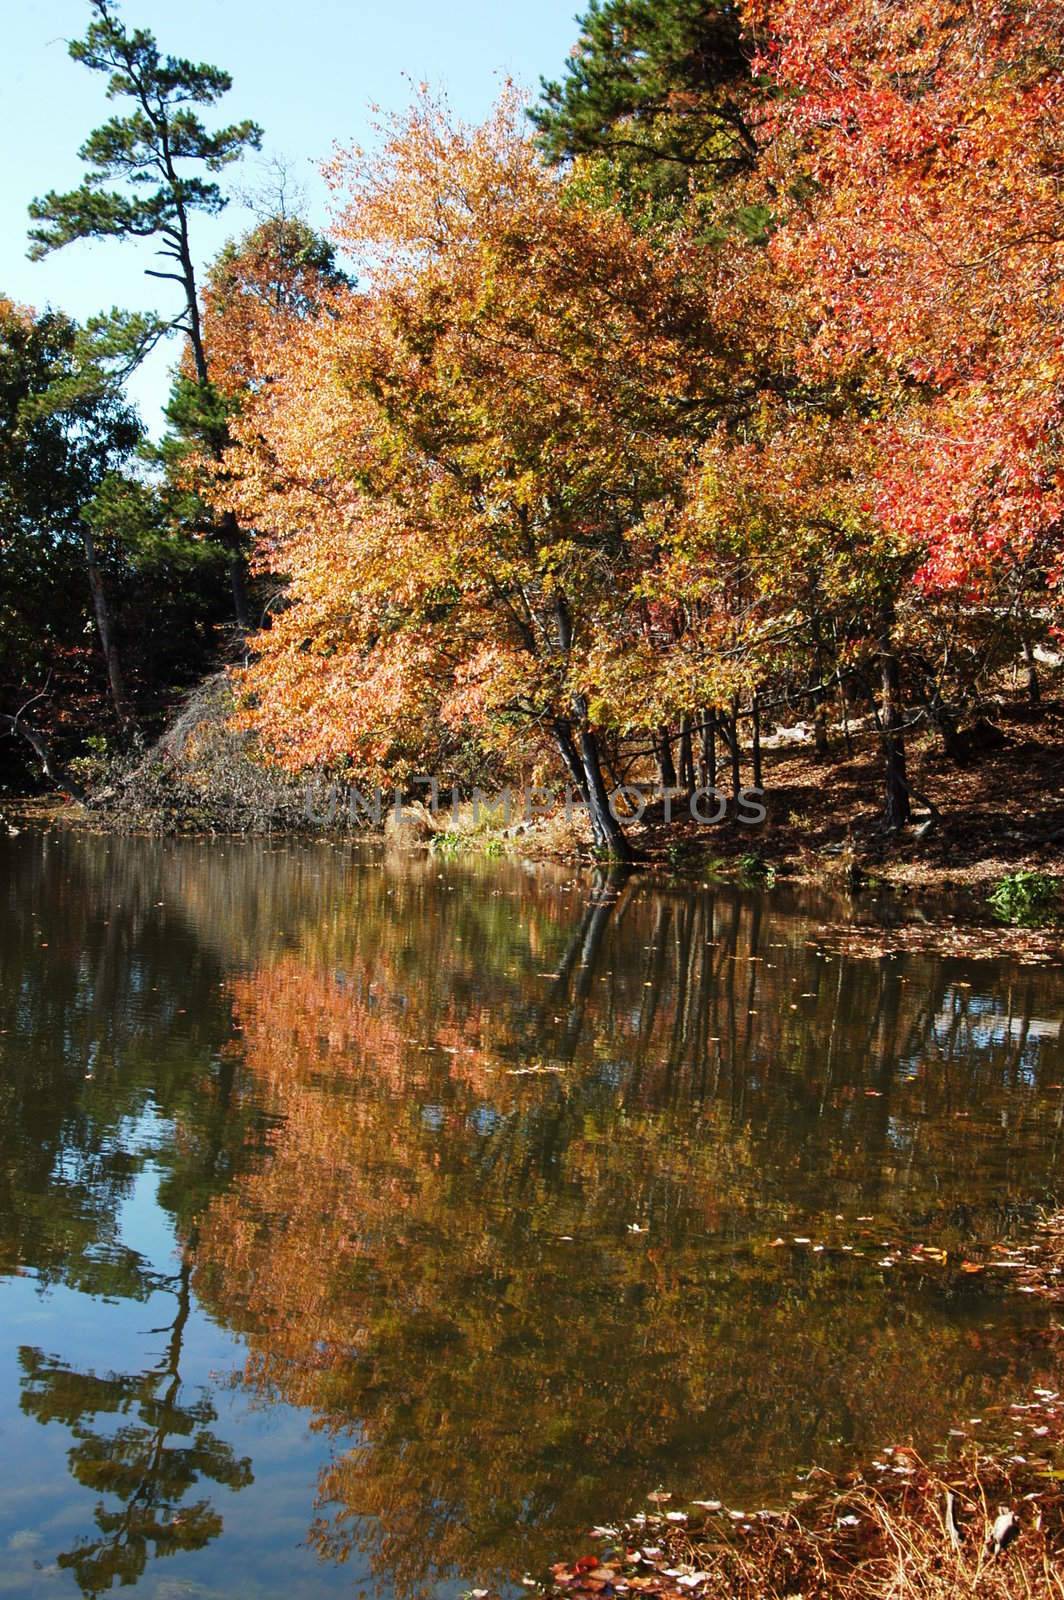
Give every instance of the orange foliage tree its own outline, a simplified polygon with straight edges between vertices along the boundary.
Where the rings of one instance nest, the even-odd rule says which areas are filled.
[[[756,736],[760,708],[811,700],[826,754],[825,700],[865,693],[875,708],[885,759],[887,828],[911,820],[905,729],[931,724],[956,754],[956,717],[998,666],[1051,629],[1060,569],[1061,216],[1057,2],[969,13],[936,0],[899,12],[881,0],[751,0],[743,16],[758,82],[751,103],[749,161],[658,211],[632,204],[630,172],[612,186],[609,163],[580,155],[563,170],[544,164],[512,93],[482,128],[461,127],[427,97],[386,127],[379,155],[341,154],[329,169],[340,210],[334,239],[359,264],[360,285],[331,282],[308,316],[299,291],[274,293],[276,241],[263,236],[212,281],[218,359],[243,411],[215,490],[242,523],[260,528],[259,564],[287,582],[287,606],[259,636],[244,681],[246,719],[286,766],[344,766],[370,778],[409,779],[450,739],[503,758],[554,749],[588,807],[596,845],[619,856],[630,852],[608,802],[609,755],[626,736],[637,761],[654,747],[666,782],[681,726],[680,782],[694,784],[691,729],[723,726],[739,787],[737,715],[747,699]],[[707,739],[702,774],[716,772]]]
[[[337,293],[330,313],[297,330],[279,322],[276,379],[249,398],[228,469],[238,478],[233,500],[245,517],[276,532],[262,559],[290,576],[290,606],[261,637],[243,686],[254,699],[250,716],[272,750],[293,766],[352,759],[362,771],[392,770],[403,747],[418,750],[436,718],[495,742],[551,741],[587,804],[597,845],[621,856],[629,849],[608,805],[598,733],[618,711],[594,664],[601,641],[637,635],[647,506],[677,501],[691,457],[693,416],[734,406],[741,355],[736,322],[721,313],[713,292],[720,258],[704,248],[670,249],[545,166],[524,132],[520,103],[510,95],[484,128],[463,129],[427,100],[390,128],[380,157],[340,156],[330,175],[344,203],[336,238],[365,267],[365,288]]]
[[[954,720],[977,684],[1056,621],[1061,554],[1061,277],[1059,5],[967,10],[939,0],[901,10],[877,0],[841,0],[813,7],[804,0],[751,0],[745,20],[759,48],[754,66],[778,92],[760,105],[757,170],[742,179],[745,196],[771,210],[768,247],[754,277],[770,345],[763,359],[779,378],[740,427],[719,430],[692,477],[683,515],[673,521],[670,560],[654,580],[659,593],[700,605],[712,624],[685,635],[686,672],[669,665],[671,681],[738,681],[814,682],[814,707],[833,683],[871,689],[872,670],[879,679],[878,720],[886,771],[884,820],[890,829],[909,822],[914,794],[906,763],[904,729],[930,723],[952,755],[962,751]]]

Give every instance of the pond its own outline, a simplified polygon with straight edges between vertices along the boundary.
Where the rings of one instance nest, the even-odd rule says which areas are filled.
[[[565,869],[308,843],[117,839],[52,829],[0,839],[0,1595],[94,1595],[129,1582],[144,1596],[456,1595],[473,1585],[511,1589],[659,1488],[748,1508],[785,1501],[805,1469],[842,1466],[897,1440],[934,1451],[955,1428],[1047,1376],[1039,1306],[971,1267],[1061,1187],[1064,1099],[1061,967],[949,953],[839,955],[831,929],[852,913],[843,900],[640,879],[614,882]],[[865,898],[858,914],[871,923],[888,911]]]

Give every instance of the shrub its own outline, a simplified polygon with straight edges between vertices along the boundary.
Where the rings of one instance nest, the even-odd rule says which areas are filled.
[[[770,887],[775,883],[776,869],[756,853],[745,853],[739,857],[737,864],[741,880],[750,886]]]
[[[1031,869],[1020,869],[1001,878],[990,893],[988,899],[995,916],[1001,921],[1013,926],[1034,927],[1044,926],[1058,920],[1061,911],[1059,882],[1051,876]]]

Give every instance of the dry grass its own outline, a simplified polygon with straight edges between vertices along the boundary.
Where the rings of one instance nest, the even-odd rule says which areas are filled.
[[[203,682],[185,701],[175,720],[156,744],[136,762],[121,764],[104,787],[92,796],[88,815],[95,824],[122,830],[169,834],[190,833],[253,834],[308,830],[305,783],[269,767],[259,758],[253,737],[231,727],[232,698],[226,673],[219,673]]]
[[[494,854],[516,853],[526,860],[574,860],[588,857],[593,849],[590,827],[578,811],[568,818],[562,809],[527,821],[526,797],[518,791],[513,796],[508,819],[500,809],[493,811],[482,805],[475,807],[469,802],[463,802],[456,808],[442,807],[434,818],[424,811],[427,825],[422,831],[420,840],[432,842],[438,848]]]
[[[800,1600],[957,1600],[963,1596],[994,1600],[1064,1600],[1061,1559],[1064,1548],[1064,1499],[1056,1480],[978,1452],[948,1468],[932,1469],[911,1451],[897,1450],[877,1480],[861,1474],[844,1484],[826,1478],[795,1511],[764,1511],[749,1517],[723,1509],[677,1524],[656,1513],[604,1534],[609,1542],[601,1554],[556,1567],[550,1593],[575,1600],[645,1595],[664,1600]],[[1003,1507],[1016,1513],[1020,1529],[1006,1549],[995,1548],[991,1532]]]

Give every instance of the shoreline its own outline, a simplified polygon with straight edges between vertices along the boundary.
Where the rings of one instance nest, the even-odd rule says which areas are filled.
[[[23,827],[58,827],[122,837],[164,840],[274,841],[300,839],[310,843],[357,845],[405,855],[430,855],[442,862],[512,861],[579,870],[592,882],[603,874],[693,891],[725,886],[750,891],[814,891],[843,902],[846,911],[822,924],[820,938],[840,954],[869,958],[922,949],[975,959],[1015,955],[1030,962],[1064,959],[1064,926],[1059,920],[1036,926],[1014,926],[995,918],[987,899],[990,889],[1016,862],[990,854],[968,862],[963,870],[914,862],[902,853],[894,863],[862,862],[854,851],[820,857],[804,851],[787,858],[748,848],[752,841],[727,825],[685,830],[648,828],[646,836],[632,835],[642,858],[632,865],[602,861],[568,829],[563,849],[555,817],[522,831],[449,831],[428,825],[426,812],[410,811],[411,828],[298,828],[289,825],[267,830],[133,826],[126,819],[49,797],[10,797],[0,801],[0,825],[16,835]],[[1055,880],[1064,904],[1064,853],[1039,861],[1039,869]]]
[[[732,802],[725,820],[700,822],[691,815],[689,791],[670,787],[667,805],[659,786],[625,768],[608,774],[622,813],[631,811],[636,788],[646,797],[641,821],[623,821],[638,871],[698,882],[734,880],[752,888],[778,881],[833,890],[891,893],[900,901],[957,896],[974,920],[983,920],[987,893],[1003,879],[1022,871],[1055,880],[1064,904],[1064,699],[1045,697],[1034,707],[1019,692],[1001,693],[991,708],[995,722],[982,724],[984,742],[960,758],[948,756],[933,729],[914,730],[908,741],[910,780],[918,811],[912,824],[891,834],[884,831],[882,753],[875,728],[830,729],[831,749],[818,755],[808,738],[788,743],[785,730],[763,741],[759,791],[766,815],[757,825],[735,818],[746,802]],[[610,865],[596,858],[586,818],[556,809],[527,820],[538,792],[530,778],[510,784],[515,810],[506,820],[462,800],[452,811],[446,779],[440,779],[440,807],[432,814],[413,794],[404,799],[400,823],[384,808],[381,827],[367,826],[364,812],[346,820],[340,785],[332,788],[332,811],[321,811],[328,781],[288,774],[266,765],[229,722],[230,702],[216,677],[193,695],[169,730],[133,768],[120,763],[99,777],[86,809],[51,795],[0,799],[0,817],[154,836],[248,836],[380,840],[392,847],[542,860],[588,869]]]

